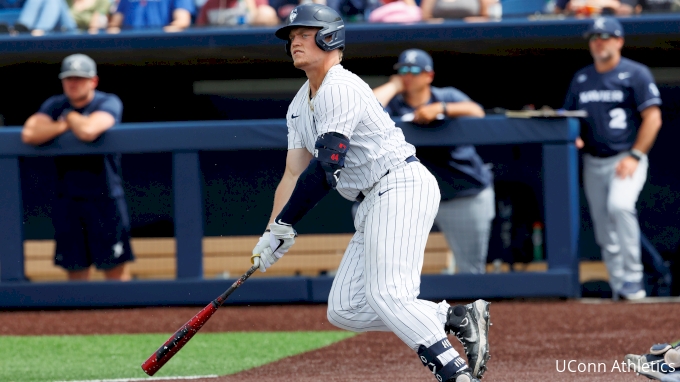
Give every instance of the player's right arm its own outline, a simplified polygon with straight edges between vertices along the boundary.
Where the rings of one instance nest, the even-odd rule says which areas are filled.
[[[68,130],[68,126],[65,120],[61,119],[55,121],[48,115],[42,112],[38,112],[29,117],[25,123],[22,130],[22,139],[23,143],[31,145],[39,145],[49,141],[62,134]]]
[[[578,106],[578,96],[575,88],[576,80],[577,76],[574,76],[568,90],[563,106],[563,110],[577,110]],[[578,136],[575,141],[575,145],[577,149],[581,149],[585,146],[584,142],[580,136]]]
[[[387,107],[390,101],[397,95],[403,92],[403,83],[400,76],[396,75],[392,75],[387,83],[384,84],[373,89],[374,94],[383,107]]]
[[[284,207],[287,204],[301,174],[309,165],[313,155],[305,148],[289,149],[287,155],[285,172],[275,192],[274,203],[271,216],[268,224],[273,223]]]

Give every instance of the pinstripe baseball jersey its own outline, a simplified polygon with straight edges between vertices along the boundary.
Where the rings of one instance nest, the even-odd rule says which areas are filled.
[[[314,153],[316,140],[319,136],[326,133],[336,132],[350,138],[350,147],[345,159],[344,167],[341,172],[336,189],[346,199],[354,201],[360,191],[371,188],[388,170],[400,164],[408,157],[415,154],[415,147],[406,142],[401,129],[397,128],[368,85],[356,75],[345,69],[339,64],[332,67],[327,73],[314,98],[310,99],[309,80],[302,86],[291,103],[287,113],[288,139],[288,149],[306,148],[310,153]]]

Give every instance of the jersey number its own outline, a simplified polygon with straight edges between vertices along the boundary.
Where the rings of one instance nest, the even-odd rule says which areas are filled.
[[[627,118],[625,110],[621,108],[616,108],[609,111],[609,115],[611,118],[609,125],[610,128],[615,129],[625,129],[627,126]]]

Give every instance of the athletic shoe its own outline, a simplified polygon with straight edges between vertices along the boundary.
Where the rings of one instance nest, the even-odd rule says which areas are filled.
[[[469,368],[465,368],[457,373],[446,381],[447,382],[481,382],[476,378],[471,375]]]
[[[465,306],[459,305],[449,308],[447,316],[447,322],[445,326],[445,331],[455,335],[464,347],[470,368],[472,376],[481,379],[486,369],[486,364],[490,358],[488,333],[490,324],[489,302],[482,300],[478,300]]]
[[[618,292],[621,298],[628,300],[638,300],[642,299],[646,297],[646,292],[641,282],[636,283],[632,282],[624,282],[623,286]]]
[[[667,363],[663,355],[647,354],[643,355],[627,354],[624,359],[625,363],[634,371],[641,375],[653,380],[657,380],[665,382],[680,382],[680,370],[677,369],[677,365]]]

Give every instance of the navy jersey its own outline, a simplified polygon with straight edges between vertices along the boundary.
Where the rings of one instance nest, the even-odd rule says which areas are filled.
[[[430,147],[423,149],[419,149],[417,154],[422,163],[429,169],[438,180],[443,201],[457,197],[476,195],[491,184],[493,180],[493,176],[472,145],[462,145],[451,147]],[[443,102],[463,102],[471,100],[466,94],[453,87],[447,87],[443,88],[431,87],[431,98],[428,103]],[[414,108],[407,104],[400,93],[392,99],[384,109],[392,116],[400,117],[406,114],[414,112]]]
[[[588,117],[581,119],[581,137],[585,143],[584,152],[600,157],[608,157],[632,148],[642,119],[640,113],[650,106],[661,105],[660,94],[649,69],[644,65],[622,57],[619,65],[614,69],[605,73],[598,73],[593,65],[584,68],[576,73],[571,83],[564,105],[565,110],[584,110],[588,112]]]
[[[54,158],[57,170],[57,194],[61,197],[90,198],[99,197],[122,197],[123,193],[121,173],[121,158],[120,154],[100,155],[62,156]],[[80,109],[74,109],[64,94],[51,97],[43,103],[38,112],[46,114],[56,121],[66,110],[73,110],[87,116],[96,111],[102,111],[111,114],[117,123],[120,123],[122,114],[122,102],[116,95],[95,91],[95,95],[91,103]]]

